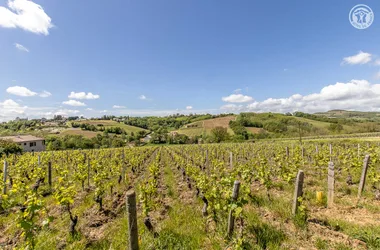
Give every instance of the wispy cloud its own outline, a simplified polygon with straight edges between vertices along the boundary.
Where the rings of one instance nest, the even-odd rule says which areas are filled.
[[[186,110],[192,110],[194,108],[191,106],[186,106]]]
[[[113,108],[116,109],[120,109],[127,108],[125,106],[115,105],[113,105]]]
[[[25,87],[19,86],[13,86],[6,89],[6,91],[7,93],[19,96],[25,97],[36,96],[37,94],[37,93],[32,91]]]
[[[51,93],[47,91],[44,91],[40,93],[39,96],[44,98],[49,97],[52,95]]]
[[[49,29],[55,26],[52,23],[51,18],[47,15],[42,7],[32,1],[26,0],[8,0],[8,8],[0,6],[0,27],[9,28],[20,28],[27,31],[38,34],[49,35]]]
[[[96,99],[100,98],[100,95],[94,94],[90,93],[92,92],[85,93],[87,92],[71,92],[69,96],[67,97],[70,99],[88,99],[88,100],[92,99]]]
[[[28,49],[24,46],[18,43],[16,43],[14,44],[17,49],[24,52],[29,52],[29,49]]]
[[[241,94],[232,94],[226,97],[223,97],[222,100],[226,102],[237,103],[242,103],[254,101],[252,97]]]
[[[25,87],[21,86],[13,86],[6,89],[6,91],[7,93],[19,96],[26,97],[37,96],[37,95],[44,98],[52,95],[51,93],[45,90],[43,92],[39,93],[33,91]]]
[[[144,95],[140,95],[139,98],[141,100],[147,100],[147,97]]]
[[[359,64],[365,64],[371,61],[372,60],[372,56],[370,53],[362,52],[364,51],[359,51],[358,54],[351,56],[350,56],[343,58],[342,65],[348,64],[352,65]]]
[[[72,106],[86,106],[86,104],[82,102],[75,100],[70,100],[62,102],[62,104]]]

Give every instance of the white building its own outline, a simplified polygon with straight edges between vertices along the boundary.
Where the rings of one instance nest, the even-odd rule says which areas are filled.
[[[46,147],[45,146],[45,141],[43,138],[39,138],[31,135],[20,135],[16,136],[12,136],[0,137],[0,140],[9,140],[14,142],[21,146],[25,152],[37,152],[44,151]]]

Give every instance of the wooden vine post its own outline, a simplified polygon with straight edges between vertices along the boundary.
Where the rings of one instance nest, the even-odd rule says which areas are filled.
[[[49,160],[48,165],[48,182],[50,189],[52,186],[52,164]]]
[[[357,156],[359,159],[360,155],[360,144],[358,144],[357,147]]]
[[[230,152],[229,161],[230,159],[230,167],[232,170],[233,166],[233,154],[234,153]]]
[[[136,193],[132,190],[131,190],[127,192],[126,197],[126,206],[128,217],[128,226],[129,246],[129,250],[137,250],[139,249],[138,240],[138,231],[137,222],[136,201]]]
[[[286,157],[289,158],[289,147],[286,147]]]
[[[4,182],[3,190],[3,194],[6,194],[7,190],[7,183],[6,185],[8,170],[8,164],[6,160],[4,160],[3,175],[3,184]]]
[[[126,165],[125,167],[125,154],[124,149],[123,147],[122,158],[122,169],[121,173],[122,177],[121,178],[123,183],[125,183]]]
[[[206,150],[206,158],[205,165],[207,169],[209,165],[209,156],[207,148]]]
[[[234,228],[234,224],[235,218],[233,214],[234,212],[232,208],[229,213],[228,219],[228,223],[227,236],[230,238],[232,236]],[[238,197],[240,187],[240,183],[239,181],[235,181],[234,184],[232,197],[232,201],[235,203]]]
[[[303,196],[303,191],[304,174],[303,170],[299,170],[297,175],[295,187],[293,203],[292,209],[292,213],[294,216],[297,212],[299,204],[298,198]]]
[[[330,157],[330,161],[332,161],[332,144],[329,144],[329,151]]]
[[[370,155],[366,155],[364,159],[363,167],[361,176],[359,185],[358,194],[358,199],[360,199],[363,191],[364,189],[366,177],[367,172],[369,164],[370,159]]]
[[[334,170],[334,166],[333,162],[330,161],[328,164],[328,197],[327,203],[328,207],[332,207],[333,206],[334,194],[335,176]]]
[[[89,158],[87,159],[88,163],[87,169],[88,167],[87,171],[88,169],[87,177],[88,187],[90,187],[90,169],[91,171],[90,159]]]

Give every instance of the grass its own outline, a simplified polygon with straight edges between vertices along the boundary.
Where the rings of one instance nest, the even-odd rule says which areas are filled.
[[[268,223],[262,221],[259,216],[255,213],[251,213],[247,215],[247,225],[248,237],[247,237],[250,248],[255,247],[259,247],[259,249],[281,249],[281,244],[286,238],[285,233]]]
[[[83,120],[85,121],[80,121],[77,123],[86,123],[94,125],[101,125],[107,128],[108,127],[120,127],[126,131],[129,135],[132,131],[133,133],[137,133],[140,131],[147,131],[145,129],[133,126],[127,125],[123,123],[120,123],[116,121],[108,120]]]
[[[380,227],[374,225],[362,226],[357,225],[353,223],[341,220],[329,219],[331,220],[328,220],[329,225],[335,225],[335,228],[339,228],[339,231],[343,232],[347,234],[353,238],[360,240],[366,243],[368,248],[371,249],[380,249]]]
[[[98,134],[102,132],[96,132],[83,130],[79,129],[70,128],[65,130],[60,133],[61,136],[70,135],[81,135],[86,138],[91,138],[96,137],[97,133]]]
[[[227,132],[230,134],[234,134],[232,130],[229,126],[229,122],[232,120],[236,119],[236,116],[225,116],[227,117],[222,117],[200,121],[197,121],[186,125],[178,130],[179,134],[184,134],[188,136],[195,136],[205,134],[210,134],[212,129],[219,126],[226,128],[227,128]]]
[[[380,228],[375,220],[373,225],[358,225],[349,220],[338,220],[327,210],[321,217],[319,226],[321,231],[313,230],[312,223],[304,218],[295,219],[291,213],[292,195],[294,184],[274,180],[273,188],[270,190],[271,200],[269,200],[262,185],[255,183],[255,189],[251,193],[251,197],[243,210],[244,225],[243,237],[239,237],[239,223],[236,224],[236,237],[230,241],[224,238],[226,226],[226,218],[221,218],[220,225],[206,229],[206,225],[210,225],[210,220],[201,216],[202,203],[194,197],[191,203],[186,203],[181,197],[181,193],[189,190],[179,189],[180,173],[165,151],[162,156],[163,160],[160,164],[162,177],[161,181],[163,188],[159,191],[161,199],[169,200],[170,208],[162,219],[154,221],[154,225],[160,236],[155,237],[145,229],[141,215],[141,208],[138,208],[138,221],[141,249],[236,249],[239,244],[246,249],[294,249],[302,245],[306,249],[337,249],[344,250],[354,248],[339,237],[334,238],[333,231],[338,231],[350,237],[349,239],[355,239],[365,242],[369,249],[380,249]],[[86,234],[86,219],[84,214],[96,205],[93,200],[94,193],[77,192],[81,194],[75,201],[76,205],[73,212],[79,216],[79,223],[77,228],[80,233],[74,238],[67,235],[70,221],[66,212],[55,212],[55,219],[49,229],[42,229],[37,236],[37,244],[36,249],[56,249],[60,247],[67,249],[125,249],[128,244],[127,234],[128,228],[128,220],[123,212],[102,227],[101,236],[97,241],[91,241]],[[316,210],[325,209],[325,199],[321,205],[316,203],[315,190],[323,190],[326,195],[325,185],[326,181],[325,176],[309,177],[307,171],[310,166],[305,166],[306,176],[304,198],[309,218],[317,221]],[[5,234],[10,236],[18,234],[18,230],[15,222],[17,216],[14,212],[6,216],[0,216],[0,227],[1,233],[4,226],[9,227]],[[379,210],[375,207],[380,203],[367,199],[362,208],[374,216]],[[54,197],[49,196],[45,200],[46,206],[56,208]],[[337,189],[337,195],[346,195],[352,198],[356,196],[356,190],[347,195],[343,189]],[[337,187],[343,187],[344,178],[337,178]],[[336,206],[344,206],[338,201],[346,199],[338,197],[336,201]],[[121,191],[123,187],[115,187],[115,191]],[[107,203],[113,198],[109,195]]]

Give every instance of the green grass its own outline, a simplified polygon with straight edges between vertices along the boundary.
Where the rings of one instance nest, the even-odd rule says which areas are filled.
[[[346,234],[347,234],[353,238],[360,240],[366,243],[368,248],[371,249],[380,249],[380,227],[374,225],[362,226],[357,225],[351,222],[346,222],[348,221],[329,219],[331,220],[328,220],[329,225],[334,225],[335,228],[339,228],[340,231]]]
[[[86,123],[91,124],[96,126],[99,125],[103,125],[105,128],[110,127],[119,127],[123,129],[129,134],[132,132],[134,133],[138,133],[140,131],[148,131],[145,129],[141,128],[124,124],[125,123],[120,123],[116,121],[106,120],[83,120],[85,121],[80,121],[77,123]],[[99,129],[99,126],[98,127]]]

